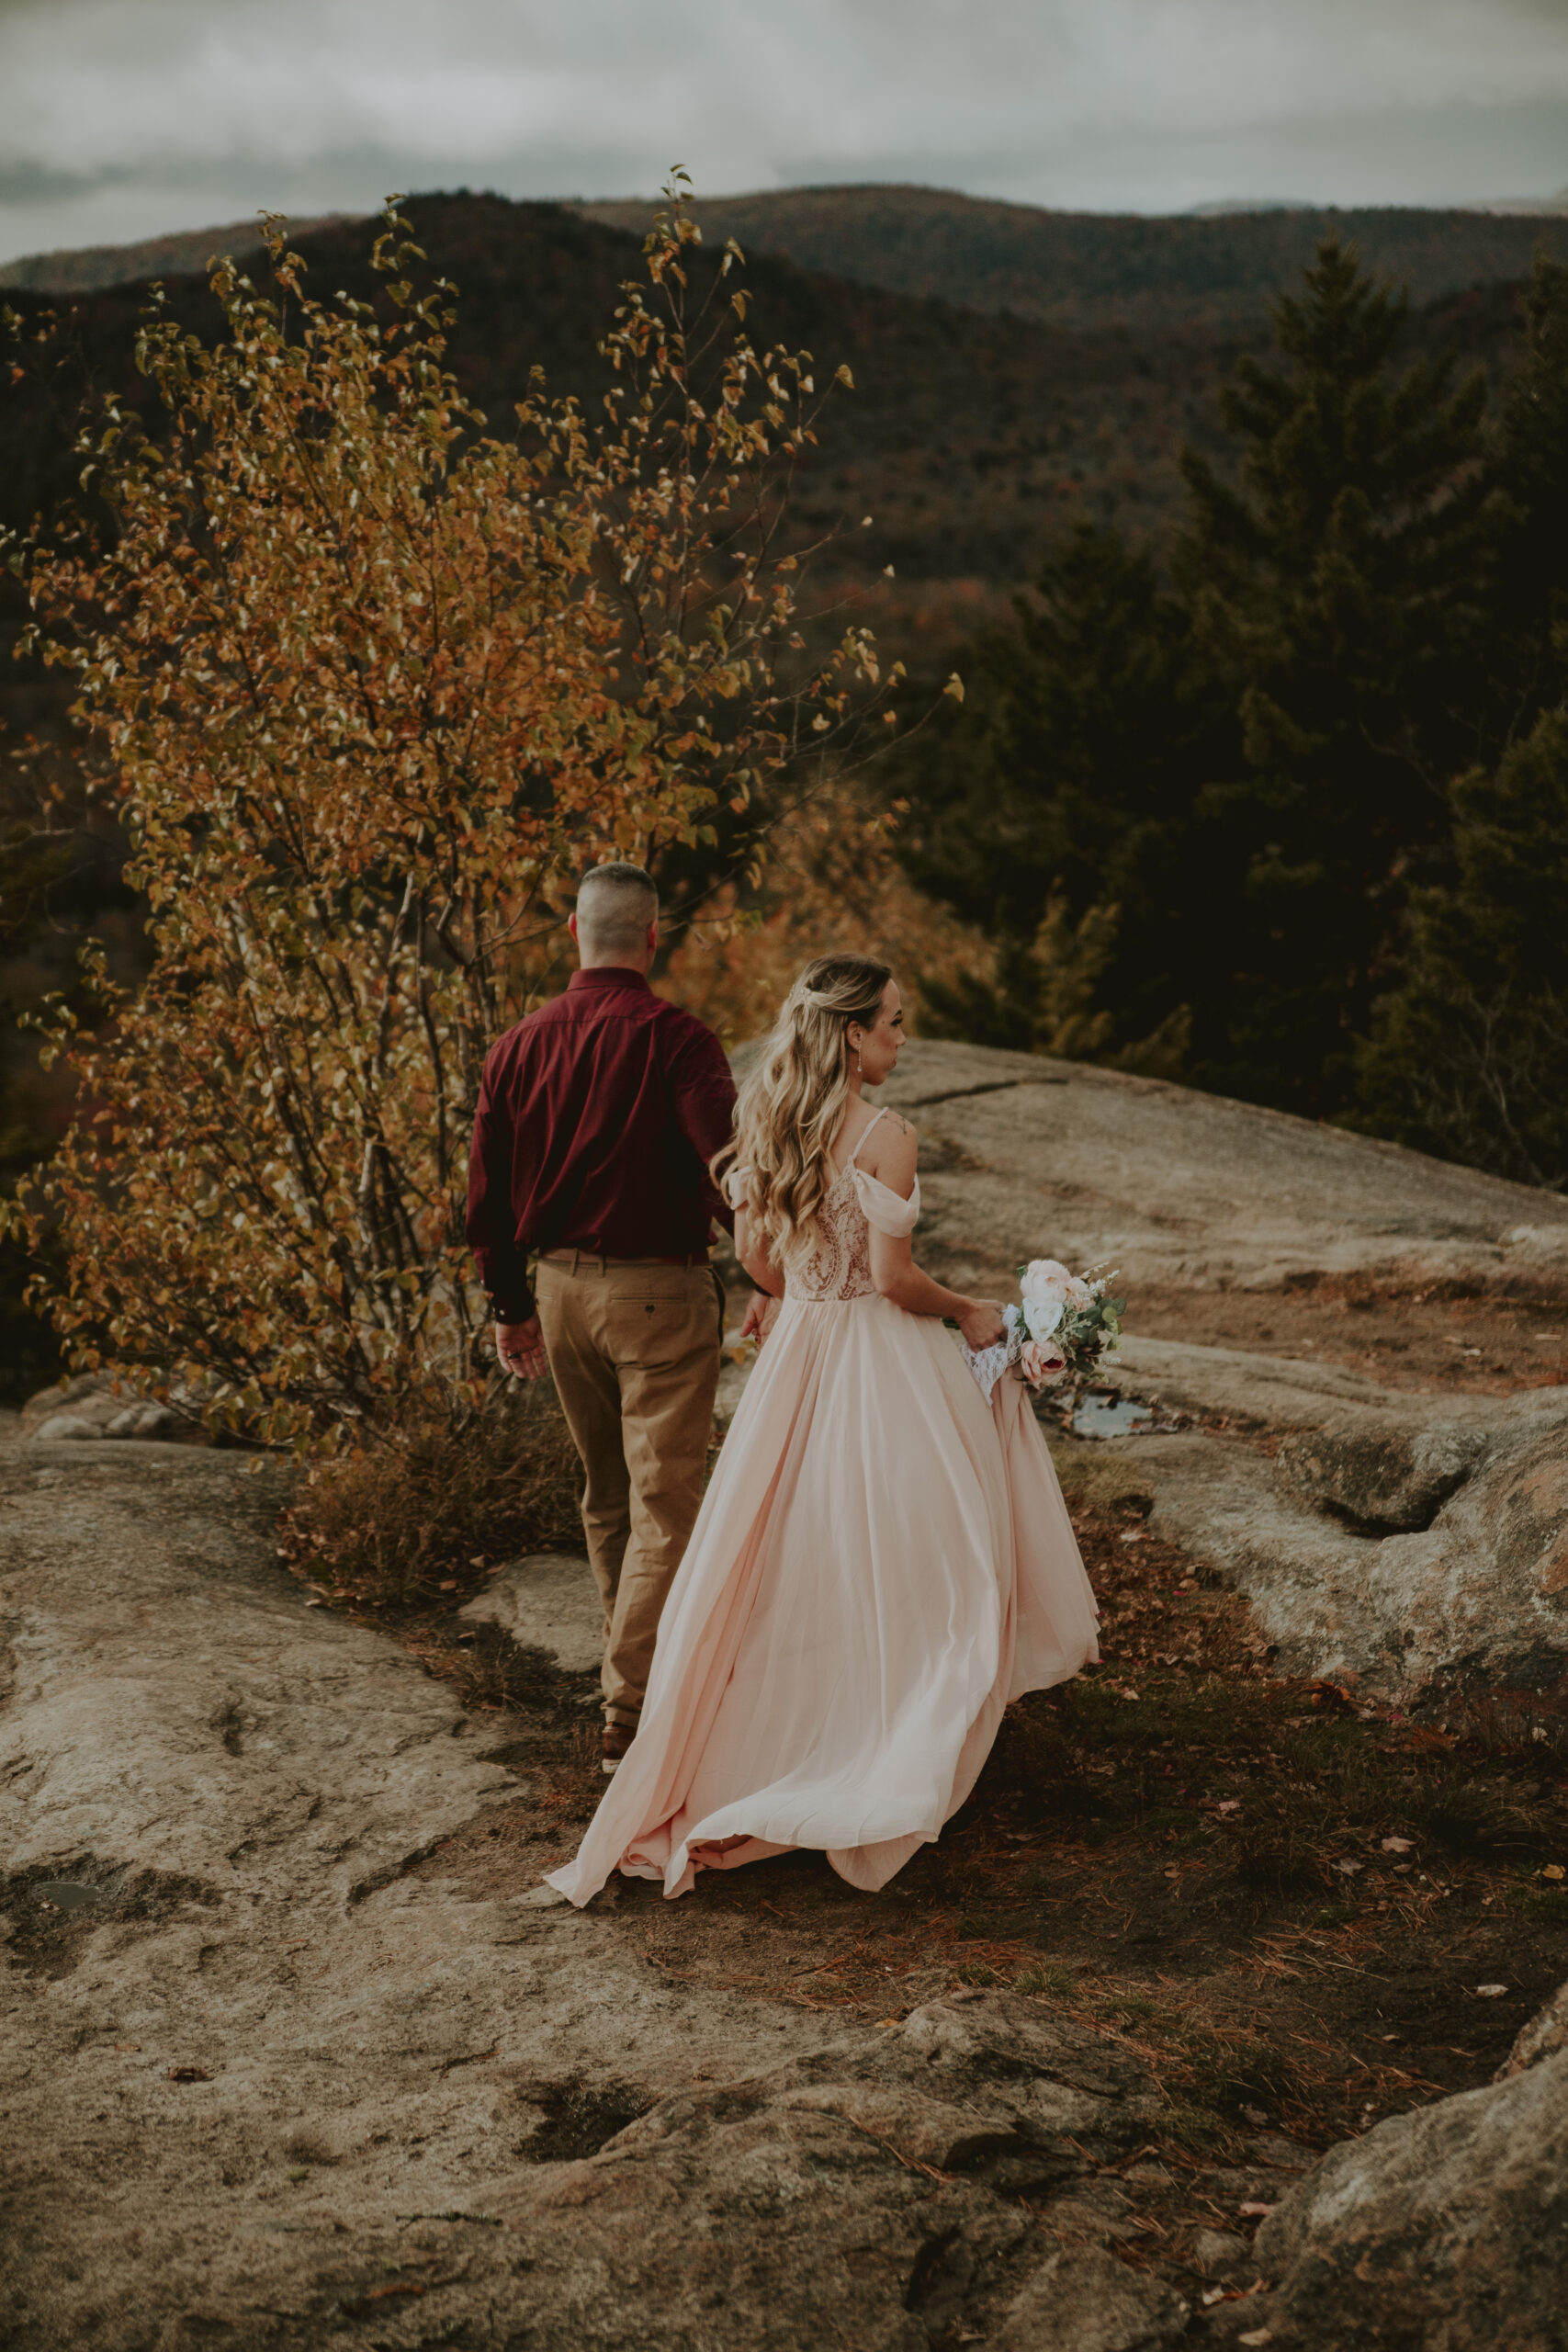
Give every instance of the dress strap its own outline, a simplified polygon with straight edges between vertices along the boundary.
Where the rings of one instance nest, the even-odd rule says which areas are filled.
[[[853,1167],[856,1163],[859,1153],[872,1132],[882,1117],[886,1114],[887,1106],[885,1105],[875,1113],[851,1155],[847,1166]]]

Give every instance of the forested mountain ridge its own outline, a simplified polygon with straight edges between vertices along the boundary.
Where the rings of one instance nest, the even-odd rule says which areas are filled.
[[[202,272],[210,255],[260,253],[263,247],[259,227],[255,220],[174,232],[125,243],[54,250],[21,256],[0,265],[0,289],[46,294],[52,297],[77,296],[161,277]],[[346,220],[350,216],[328,215],[292,221],[290,230],[297,238]]]
[[[1058,211],[919,187],[852,185],[705,198],[698,209],[708,237],[734,236],[749,255],[780,254],[802,266],[919,298],[930,297],[1073,329],[1189,327],[1232,333],[1254,328],[1279,290],[1308,262],[1325,235],[1354,244],[1369,270],[1407,287],[1416,305],[1428,304],[1470,287],[1525,277],[1538,245],[1568,256],[1568,221],[1561,214],[1502,215],[1456,209],[1376,208],[1280,209],[1162,216]],[[629,230],[646,214],[646,204],[622,202],[584,205],[584,217]]]
[[[1472,287],[1524,278],[1538,244],[1568,254],[1568,220],[1560,203],[1539,213],[1450,208],[1223,208],[1180,215],[1086,213],[1013,203],[918,186],[858,184],[700,198],[695,208],[710,244],[733,234],[749,256],[769,254],[866,287],[1077,328],[1192,326],[1207,330],[1248,331],[1327,233],[1354,243],[1370,270],[1406,286],[1418,307]],[[237,222],[127,243],[28,255],[0,266],[0,288],[76,297],[162,276],[202,272],[210,254],[259,252],[255,223]],[[581,203],[567,208],[601,226],[641,236],[654,208],[650,198]],[[296,243],[327,230],[363,233],[363,224],[337,216],[290,224]],[[444,198],[427,195],[408,200],[416,219]]]
[[[1244,350],[1261,345],[1267,328],[1255,319],[1245,334],[1194,326],[1068,328],[853,283],[762,252],[748,260],[751,328],[758,341],[809,349],[826,378],[845,362],[856,386],[828,401],[818,451],[797,478],[795,522],[804,538],[849,523],[834,568],[874,597],[877,624],[901,647],[932,650],[1005,608],[1005,592],[1031,574],[1076,518],[1117,523],[1136,545],[1163,546],[1182,509],[1181,447],[1220,454],[1219,388]],[[637,272],[638,239],[566,207],[460,195],[424,197],[408,208],[431,268],[460,289],[452,359],[465,388],[501,429],[537,364],[555,390],[574,390],[593,406],[607,380],[597,346],[623,281]],[[85,390],[147,401],[131,356],[146,285],[110,287],[72,299],[49,370],[0,389],[0,523],[18,527],[75,492],[67,424]],[[1414,347],[1453,346],[1496,372],[1518,343],[1517,289],[1502,281],[1473,287],[1419,311],[1405,332]],[[338,220],[298,235],[316,290],[371,293],[368,223]],[[219,317],[200,266],[164,277],[173,313],[197,333],[213,333]],[[46,294],[13,291],[10,305],[28,322],[58,306]],[[719,226],[699,203],[709,267],[723,243]],[[0,707],[16,693],[15,674],[0,676]]]

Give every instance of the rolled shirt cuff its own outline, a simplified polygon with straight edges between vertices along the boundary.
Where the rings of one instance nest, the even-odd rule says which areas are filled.
[[[536,1314],[536,1305],[530,1292],[525,1287],[520,1297],[513,1295],[503,1300],[492,1293],[486,1294],[492,1319],[497,1323],[508,1326],[518,1326],[533,1320]]]

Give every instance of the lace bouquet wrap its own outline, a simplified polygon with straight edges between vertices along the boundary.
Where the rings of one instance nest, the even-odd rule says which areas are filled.
[[[1093,1268],[1079,1275],[1053,1259],[1033,1260],[1017,1269],[1021,1301],[1004,1309],[1007,1330],[1003,1340],[978,1354],[965,1348],[965,1356],[988,1402],[997,1379],[1014,1370],[1034,1394],[1071,1380],[1076,1385],[1089,1377],[1120,1337],[1126,1301],[1110,1294],[1116,1270]]]

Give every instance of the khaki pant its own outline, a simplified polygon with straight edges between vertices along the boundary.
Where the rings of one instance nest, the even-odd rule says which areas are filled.
[[[552,1374],[586,1477],[581,1510],[587,1547],[604,1608],[606,1645],[602,1677],[606,1721],[635,1728],[640,1714],[662,1608],[701,1504],[717,1382],[724,1306],[722,1288],[711,1265],[627,1264],[582,1256],[574,1261],[542,1259],[536,1268],[536,1301]]]

